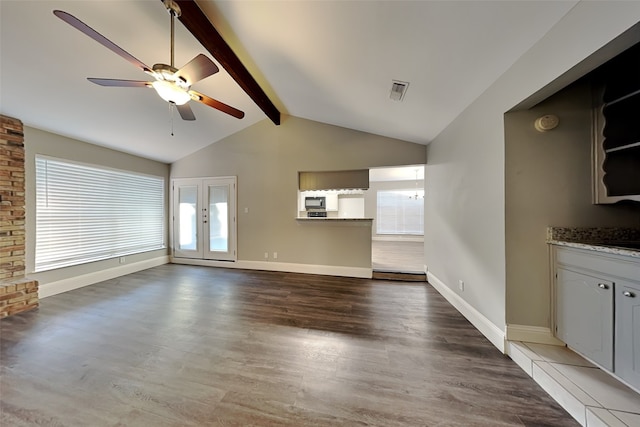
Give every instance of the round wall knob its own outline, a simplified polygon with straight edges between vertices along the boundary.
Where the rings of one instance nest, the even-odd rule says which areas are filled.
[[[556,128],[559,124],[559,120],[558,116],[554,115],[546,115],[539,117],[534,123],[534,128],[540,132],[546,132]]]

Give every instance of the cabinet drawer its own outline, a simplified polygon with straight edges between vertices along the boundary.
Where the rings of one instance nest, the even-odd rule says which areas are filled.
[[[592,272],[595,277],[622,278],[640,283],[640,264],[639,259],[625,256],[568,247],[555,246],[555,254],[556,264],[561,267],[568,267],[574,270],[578,269],[587,273]]]

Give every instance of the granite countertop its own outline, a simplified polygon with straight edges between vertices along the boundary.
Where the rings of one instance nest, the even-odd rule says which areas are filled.
[[[572,247],[600,252],[622,255],[640,258],[640,229],[636,228],[620,228],[616,227],[602,228],[595,227],[591,228],[583,227],[547,227],[547,243],[562,246]]]
[[[298,217],[295,219],[299,220],[310,221],[373,221],[373,218],[358,218],[336,217]]]

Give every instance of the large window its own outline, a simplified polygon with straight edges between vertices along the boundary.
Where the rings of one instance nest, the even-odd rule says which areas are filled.
[[[413,190],[381,190],[377,192],[377,206],[376,229],[376,234],[409,235],[424,235],[424,190]]]
[[[35,271],[41,271],[165,248],[165,211],[164,178],[64,161],[52,158],[36,156],[36,232]]]

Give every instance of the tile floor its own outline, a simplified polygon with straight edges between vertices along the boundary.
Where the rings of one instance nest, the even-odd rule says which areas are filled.
[[[508,355],[582,425],[588,427],[640,427],[640,394],[625,385],[607,373],[567,348],[558,346],[519,342],[508,342]]]

